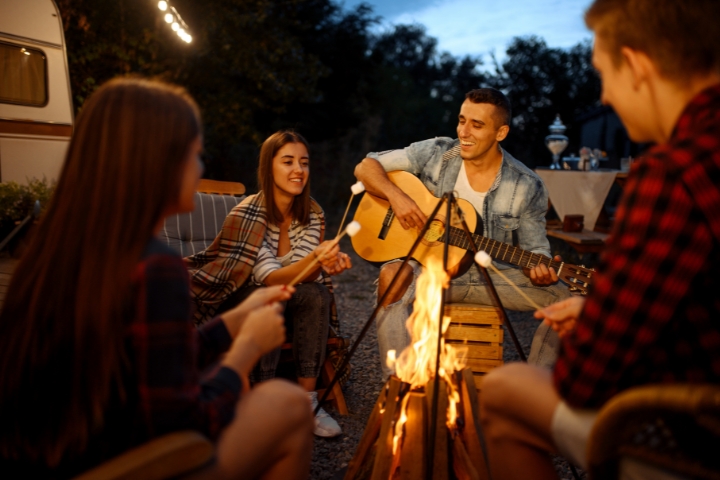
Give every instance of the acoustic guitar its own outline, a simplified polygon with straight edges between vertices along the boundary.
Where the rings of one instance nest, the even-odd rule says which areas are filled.
[[[354,249],[359,256],[367,261],[380,264],[393,259],[405,257],[419,234],[420,228],[404,229],[397,220],[388,201],[365,192],[357,208],[354,218],[363,227],[351,240]],[[508,244],[504,243],[472,233],[472,238],[478,250],[484,250],[494,259],[522,267],[531,268],[541,264],[554,268],[559,278],[569,285],[571,289],[585,295],[593,277],[594,271],[583,267],[556,261],[544,255],[526,251]],[[448,268],[452,268],[459,264],[472,248],[467,236],[458,218],[452,218],[449,227],[445,216],[447,207],[443,206],[432,220],[425,235],[412,257],[424,266],[430,258],[442,260],[445,234],[449,234]],[[427,217],[431,214],[439,199],[432,195],[418,178],[407,171],[388,172],[389,179],[415,201],[420,209]],[[457,199],[458,205],[462,211],[470,232],[475,232],[479,217],[470,203],[462,199]]]

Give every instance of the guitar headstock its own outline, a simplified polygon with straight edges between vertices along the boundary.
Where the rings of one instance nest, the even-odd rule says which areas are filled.
[[[558,275],[561,280],[568,284],[570,290],[580,292],[581,295],[587,295],[588,287],[592,280],[595,270],[571,264],[564,264],[559,275]]]

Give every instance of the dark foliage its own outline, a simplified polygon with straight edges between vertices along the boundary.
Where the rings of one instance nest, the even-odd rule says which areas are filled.
[[[77,110],[96,86],[117,75],[130,74],[156,76],[185,86],[201,105],[205,123],[206,177],[244,182],[253,192],[258,146],[267,135],[281,128],[295,128],[312,142],[313,194],[329,211],[343,209],[355,164],[369,151],[400,148],[412,142],[436,136],[455,136],[457,112],[467,90],[481,86],[494,86],[508,93],[513,105],[513,126],[505,147],[529,166],[548,165],[551,157],[543,142],[556,112],[569,127],[570,151],[577,150],[578,132],[572,128],[575,115],[598,103],[600,84],[590,65],[590,44],[580,44],[569,50],[549,48],[541,38],[516,38],[501,65],[495,62],[494,72],[482,71],[480,58],[469,56],[459,58],[437,50],[437,42],[419,25],[400,25],[377,35],[370,29],[379,21],[365,3],[348,12],[330,0],[175,0],[171,1],[189,25],[194,42],[185,45],[165,24],[154,0],[57,0],[64,21],[74,103]]]
[[[573,124],[575,117],[598,103],[600,95],[600,81],[591,64],[591,47],[589,42],[579,44],[569,50],[549,48],[541,38],[533,37],[516,38],[507,49],[507,59],[500,65],[495,61],[496,75],[490,78],[490,83],[507,94],[512,104],[513,116],[511,132],[504,144],[507,149],[529,166],[550,165],[551,156],[543,142],[544,137],[550,133],[548,128],[558,113],[568,129],[565,133],[571,141],[565,153],[579,150],[579,133]]]

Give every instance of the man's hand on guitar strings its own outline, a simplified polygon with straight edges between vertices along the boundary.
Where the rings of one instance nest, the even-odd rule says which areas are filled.
[[[532,284],[536,286],[546,286],[554,284],[559,281],[556,270],[543,264],[540,264],[531,269],[522,269],[530,279]],[[552,259],[558,262],[562,262],[561,256],[556,256]]]

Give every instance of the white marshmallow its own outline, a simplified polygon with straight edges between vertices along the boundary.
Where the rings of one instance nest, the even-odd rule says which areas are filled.
[[[357,195],[365,191],[365,189],[364,184],[360,181],[359,181],[355,183],[355,184],[351,186],[351,190],[353,194],[353,195]]]
[[[481,266],[485,268],[491,267],[490,266],[492,262],[492,258],[486,252],[481,250],[476,253],[475,257],[475,261]]]
[[[355,236],[360,230],[361,229],[361,225],[360,223],[356,221],[352,221],[347,225],[346,229],[346,233],[351,237]]]
[[[392,349],[387,352],[386,365],[392,370],[394,370],[395,365],[396,361],[396,350]]]

